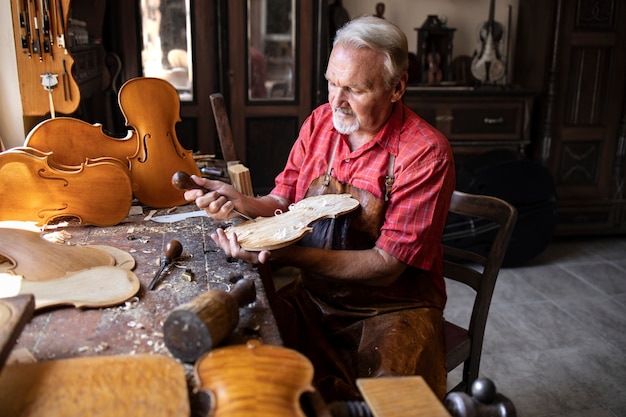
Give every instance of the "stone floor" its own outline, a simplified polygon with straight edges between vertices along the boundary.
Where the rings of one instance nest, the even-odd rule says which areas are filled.
[[[510,398],[515,405],[518,417],[626,417],[626,237],[608,237],[602,238],[555,239],[541,255],[523,266],[501,270],[492,301],[485,337],[480,375],[491,378],[495,383],[498,391]],[[470,295],[456,283],[448,283],[449,301],[445,311],[447,318],[462,325],[470,307],[462,301]]]
[[[603,238],[569,238],[555,239],[542,254],[522,266],[502,269],[495,289],[486,330],[480,372],[480,376],[491,378],[495,383],[498,391],[513,401],[518,417],[626,417],[626,237],[607,237]],[[461,325],[467,325],[471,303],[469,290],[453,282],[448,282],[448,302],[445,313],[446,318]],[[285,268],[275,277],[278,288],[291,280],[295,271]],[[460,367],[450,374],[450,382],[459,376]]]

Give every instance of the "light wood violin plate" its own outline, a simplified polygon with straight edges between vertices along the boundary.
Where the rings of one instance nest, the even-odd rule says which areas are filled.
[[[35,309],[64,305],[72,305],[79,308],[90,307],[107,307],[119,304],[127,300],[137,293],[140,287],[139,279],[133,272],[113,266],[101,266],[82,270],[54,280],[38,281],[31,281],[23,279],[23,277],[4,273],[0,273],[0,297],[11,297],[21,294],[33,294],[35,298]]]
[[[185,372],[183,366],[174,359],[161,355],[118,355],[89,357],[55,360],[36,363],[7,365],[0,376],[0,415],[5,416],[36,417],[42,416],[53,417],[104,417],[137,416],[166,417],[191,415]]]
[[[289,211],[270,217],[260,217],[252,221],[248,221],[229,227],[225,232],[230,237],[235,233],[242,248],[249,251],[274,250],[291,245],[312,231],[310,224],[318,220],[326,218],[333,218],[352,211],[358,208],[359,202],[348,194],[325,194],[306,198],[290,206]]]
[[[0,272],[21,276],[30,281],[40,281],[51,280],[63,277],[71,273],[97,266],[116,266],[116,258],[108,252],[91,247],[53,243],[42,238],[39,233],[25,230],[8,228],[0,228],[0,256],[6,258],[9,262],[0,265]]]
[[[131,271],[135,265],[135,261],[131,254],[116,248],[105,245],[83,246],[73,246],[50,242],[42,238],[39,233],[33,231],[0,227],[0,298],[30,293],[35,295],[35,305],[36,309],[58,305],[73,305],[77,307],[101,307],[119,304],[136,294],[140,286],[138,278]]]

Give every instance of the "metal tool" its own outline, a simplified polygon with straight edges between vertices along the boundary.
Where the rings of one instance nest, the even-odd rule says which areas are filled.
[[[69,83],[69,75],[67,71],[66,65],[66,61],[64,58],[62,61],[63,68],[62,79],[64,94],[64,100],[67,101],[72,101],[71,87]]]
[[[196,211],[184,213],[179,213],[167,215],[158,216],[154,216],[149,219],[159,223],[170,223],[180,221],[188,218],[195,217],[209,217],[207,213],[203,210],[198,210],[200,211]]]
[[[182,253],[183,248],[181,243],[176,240],[172,240],[166,244],[165,248],[165,252],[161,259],[160,268],[150,283],[148,287],[149,290],[152,290],[162,274],[166,267],[172,263],[172,261],[179,257]]]
[[[205,192],[209,192],[211,190],[208,190],[195,183],[191,178],[188,173],[180,171],[174,173],[172,179],[172,185],[176,188],[184,191],[194,189],[199,189]],[[251,217],[246,215],[235,209],[232,209],[233,212],[242,217],[255,223],[255,220]]]

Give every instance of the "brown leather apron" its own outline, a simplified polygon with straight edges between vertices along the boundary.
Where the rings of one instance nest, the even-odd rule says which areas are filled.
[[[315,367],[315,385],[326,401],[362,399],[355,383],[357,378],[381,376],[422,375],[437,395],[442,399],[446,390],[446,379],[443,331],[443,308],[446,300],[425,272],[408,266],[403,274],[388,287],[376,287],[331,280],[303,271],[301,277],[278,292],[274,304],[276,317],[286,346],[299,350],[311,360]],[[356,211],[338,218],[318,221],[313,226],[313,231],[299,243],[305,246],[332,249],[370,249],[374,246],[384,220],[387,197],[381,200],[365,190],[342,183],[330,176],[331,159],[327,173],[312,182],[305,196],[335,193],[349,193],[361,203]],[[390,154],[389,171],[384,189],[386,197],[393,181],[393,156]]]

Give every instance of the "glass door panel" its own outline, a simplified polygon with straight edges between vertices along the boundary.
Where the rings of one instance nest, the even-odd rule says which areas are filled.
[[[154,77],[164,79],[171,83],[177,90],[181,101],[190,101],[194,99],[192,65],[193,60],[191,47],[190,0],[140,0],[142,48],[141,57],[143,75],[147,77]]]
[[[294,17],[296,12],[295,0],[248,0],[247,7],[248,79],[248,100],[284,100],[291,101],[295,100],[296,70],[295,66],[296,24]]]

